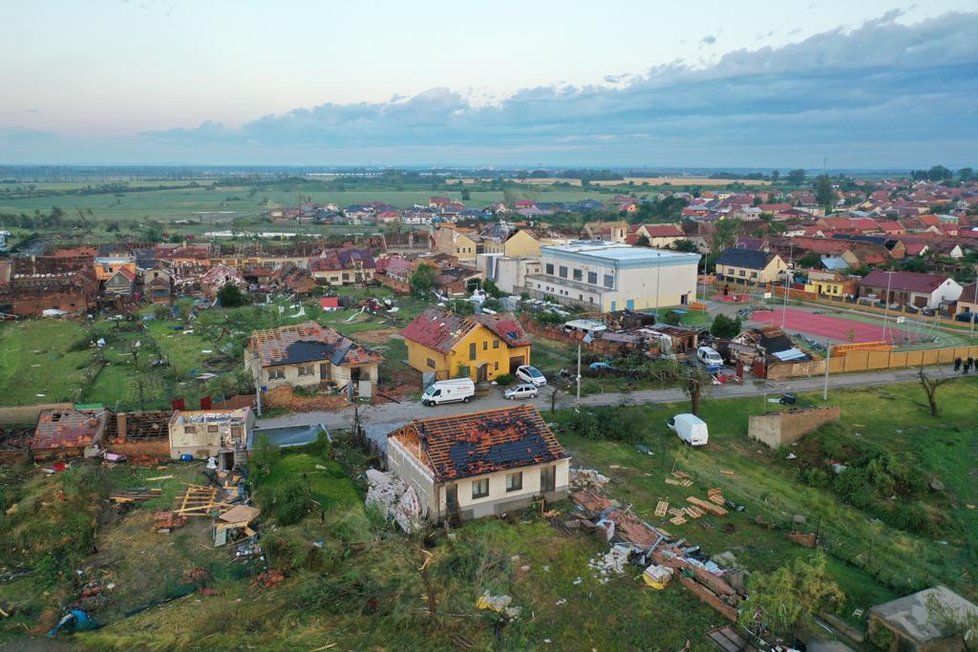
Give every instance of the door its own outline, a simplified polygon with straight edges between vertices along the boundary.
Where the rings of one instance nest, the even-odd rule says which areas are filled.
[[[509,374],[515,374],[518,367],[524,364],[524,356],[514,356],[510,358],[509,369]]]
[[[689,299],[689,293],[685,293],[681,295],[681,305],[688,305]]]
[[[319,366],[320,377],[321,381],[328,381],[329,377],[328,363],[321,363]]]
[[[446,506],[448,514],[457,514],[459,509],[458,503],[457,484],[452,484],[450,485],[446,485]]]
[[[626,302],[626,309],[630,311],[634,310],[635,306],[635,302],[634,299],[628,299]]]
[[[612,301],[611,303],[610,310],[611,312],[615,312],[617,310],[616,301]]]
[[[488,365],[489,364],[485,363],[477,367],[477,375],[476,382],[488,382]]]

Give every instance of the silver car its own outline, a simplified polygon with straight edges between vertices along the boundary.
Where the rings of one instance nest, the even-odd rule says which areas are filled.
[[[528,398],[535,398],[538,394],[538,389],[534,384],[523,383],[507,390],[503,393],[506,399],[513,400]]]

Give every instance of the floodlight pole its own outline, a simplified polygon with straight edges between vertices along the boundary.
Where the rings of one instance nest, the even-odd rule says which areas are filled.
[[[656,255],[657,259],[656,274],[656,303],[655,310],[654,314],[656,319],[656,324],[658,324],[658,313],[660,296],[659,292],[660,292],[661,263],[661,253],[657,252]]]
[[[883,320],[884,322],[882,331],[884,343],[886,341],[886,337],[888,326],[888,313],[890,302],[890,288],[891,286],[892,274],[896,273],[893,269],[885,272],[887,276],[887,283],[884,301],[884,311]],[[890,329],[890,339],[892,343],[892,329]]]
[[[577,362],[576,385],[576,399],[575,412],[579,412],[580,407],[581,377],[581,345],[578,343],[577,352]]]
[[[976,278],[975,285],[974,302],[975,306],[974,307],[978,308],[978,270],[976,270]],[[971,324],[970,337],[974,339],[976,313],[972,311],[971,320]]]
[[[823,392],[823,400],[828,400],[829,375],[831,362],[831,340],[827,338],[826,345],[825,368]]]

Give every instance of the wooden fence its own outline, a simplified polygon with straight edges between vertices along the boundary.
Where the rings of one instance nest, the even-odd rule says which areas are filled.
[[[943,364],[951,365],[957,357],[965,360],[970,357],[978,359],[978,346],[965,346],[911,351],[852,351],[841,357],[833,357],[829,359],[829,374],[864,372],[868,371],[919,367]],[[797,363],[775,364],[769,365],[767,369],[767,379],[780,380],[799,377],[808,377],[825,373],[825,359]]]

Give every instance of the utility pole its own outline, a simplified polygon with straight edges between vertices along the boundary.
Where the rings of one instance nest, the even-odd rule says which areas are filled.
[[[656,321],[655,323],[658,324],[658,313],[660,296],[659,292],[660,292],[661,263],[661,253],[657,252],[656,255],[657,260],[656,273],[656,303],[654,315],[655,315]]]
[[[975,308],[978,308],[978,269],[976,269],[976,276],[974,297],[973,301],[976,305]],[[971,338],[974,338],[975,328],[975,320],[977,315],[974,311],[971,316],[971,325],[970,334]]]
[[[781,323],[782,330],[785,326],[786,320],[786,312],[789,294],[790,294],[790,287],[789,282],[792,276],[791,271],[793,264],[793,243],[791,244],[788,267],[785,271],[785,281],[784,296],[782,318],[782,325]]]
[[[829,373],[831,364],[831,340],[827,338],[826,345],[825,370],[823,392],[823,400],[828,400]]]
[[[580,412],[581,372],[581,345],[578,343],[577,352],[577,362],[576,385],[576,399],[575,412]]]
[[[886,341],[886,336],[888,328],[888,313],[890,302],[890,291],[892,275],[897,272],[890,270],[885,272],[887,276],[887,283],[884,301],[883,330],[882,328],[883,337],[883,341]],[[890,340],[892,344],[892,329],[890,329]]]

